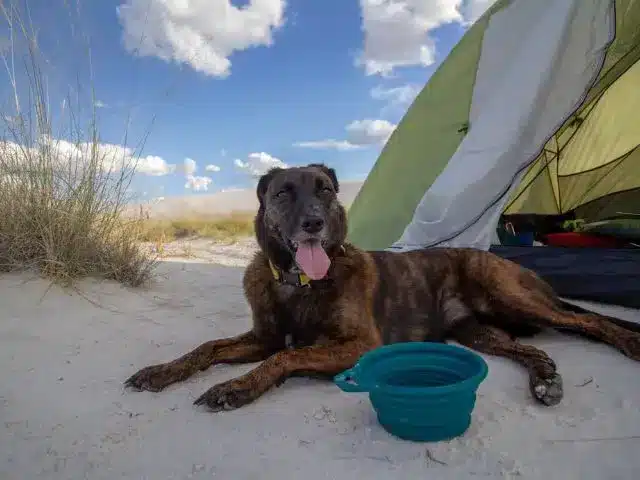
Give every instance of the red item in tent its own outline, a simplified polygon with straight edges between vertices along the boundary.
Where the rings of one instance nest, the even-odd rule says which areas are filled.
[[[549,246],[569,247],[614,248],[618,248],[624,246],[625,242],[621,242],[620,240],[614,238],[577,232],[564,232],[558,233],[547,234],[545,238]]]

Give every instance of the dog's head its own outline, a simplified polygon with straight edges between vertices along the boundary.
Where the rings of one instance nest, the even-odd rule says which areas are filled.
[[[331,253],[341,246],[345,239],[347,230],[345,210],[338,200],[339,184],[334,170],[321,164],[312,164],[303,167],[281,168],[272,169],[260,178],[257,188],[257,194],[260,205],[255,221],[257,241],[268,256],[282,268],[288,269],[295,263],[312,279],[323,278],[326,274]]]

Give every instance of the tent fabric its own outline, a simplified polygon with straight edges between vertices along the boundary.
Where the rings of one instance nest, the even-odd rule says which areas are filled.
[[[425,193],[416,209],[412,220],[392,248],[402,250],[434,246],[489,248],[500,216],[508,199],[507,192],[517,186],[525,168],[536,158],[541,146],[577,107],[596,78],[603,63],[607,45],[613,39],[612,3],[599,0],[552,0],[535,2],[519,0],[493,15],[485,32],[473,93],[470,118],[471,129],[443,171]],[[559,64],[565,68],[555,68]]]
[[[384,249],[397,239],[411,219],[415,208],[427,189],[445,167],[464,137],[468,125],[471,99],[481,48],[481,43],[491,12],[498,11],[509,4],[511,0],[498,0],[485,14],[473,24],[434,73],[426,85],[416,98],[385,145],[378,159],[349,209],[349,240],[363,248],[374,249]]]
[[[349,240],[362,248],[402,250],[432,246],[470,246],[486,249],[497,241],[496,228],[501,213],[508,213],[563,213],[571,209],[590,215],[614,208],[618,211],[640,206],[639,124],[632,115],[638,108],[637,86],[640,81],[640,0],[514,0],[496,2],[467,32],[426,85],[393,134],[349,210]]]
[[[560,135],[555,135],[545,146],[544,151],[529,169],[519,187],[514,193],[505,210],[505,214],[559,214],[568,212],[603,196],[637,188],[640,165],[640,123],[637,119],[640,108],[640,95],[628,95],[632,90],[640,88],[640,62],[636,62],[607,90],[583,111],[575,125]],[[637,204],[640,210],[640,195]]]

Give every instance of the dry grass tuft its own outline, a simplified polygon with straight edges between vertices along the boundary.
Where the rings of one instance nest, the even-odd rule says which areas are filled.
[[[131,152],[125,149],[109,149],[99,142],[94,109],[87,129],[78,127],[77,112],[69,115],[70,131],[61,141],[54,137],[46,88],[47,82],[40,67],[42,62],[35,35],[21,20],[16,6],[5,4],[0,6],[11,36],[11,48],[0,53],[15,97],[11,111],[3,111],[4,127],[0,145],[0,270],[7,271],[33,269],[58,282],[68,284],[81,277],[92,276],[115,280],[129,286],[139,286],[150,278],[156,260],[141,249],[137,241],[138,223],[124,220],[122,213],[127,202],[128,188],[136,167]],[[14,66],[12,48],[21,41],[27,48],[24,75],[19,75]],[[27,94],[18,91],[17,85],[22,89],[27,87]],[[29,106],[22,101],[26,96]],[[95,104],[93,96],[89,101]]]
[[[137,241],[138,225],[123,220],[121,214],[123,199],[118,190],[124,181],[124,176],[110,178],[93,162],[80,166],[67,182],[61,180],[70,172],[56,167],[50,154],[39,149],[32,152],[23,151],[19,155],[8,153],[5,145],[0,150],[0,172],[4,173],[0,186],[0,269],[5,271],[35,269],[45,276],[67,285],[77,278],[92,276],[115,280],[130,286],[139,286],[150,278],[156,260],[140,249]],[[10,177],[5,174],[9,171],[14,172]]]

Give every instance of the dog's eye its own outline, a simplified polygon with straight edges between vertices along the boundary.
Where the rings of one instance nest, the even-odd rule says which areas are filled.
[[[286,189],[283,189],[279,191],[275,194],[276,199],[277,198],[281,198],[285,196],[288,192]]]
[[[323,192],[321,193],[332,193],[333,191],[331,187],[330,187],[327,186],[323,187],[321,191]]]

